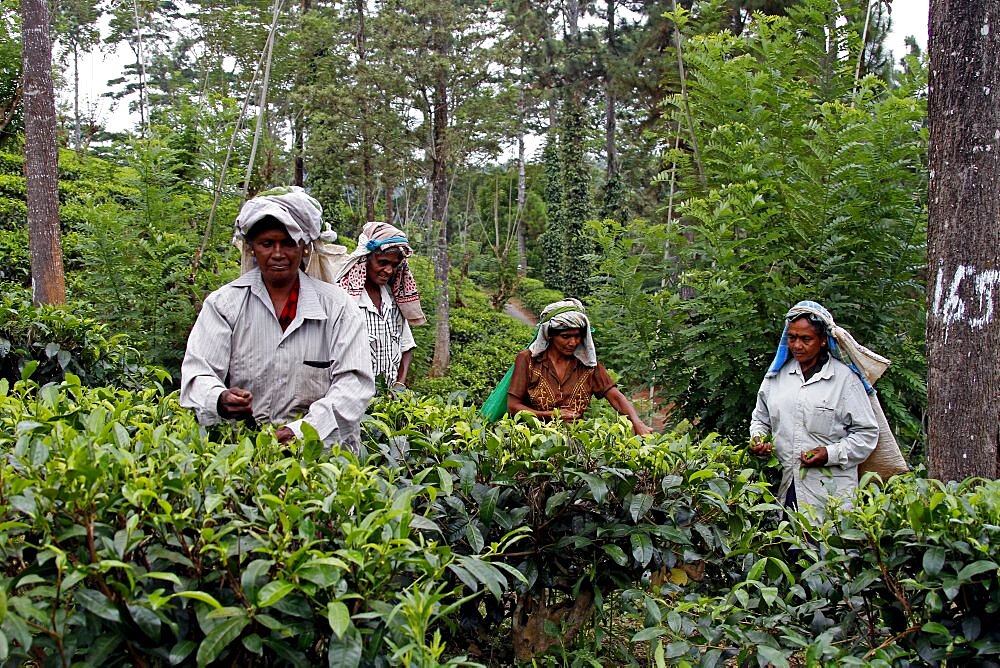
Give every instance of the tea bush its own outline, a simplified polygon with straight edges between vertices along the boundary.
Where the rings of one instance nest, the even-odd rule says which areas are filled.
[[[458,560],[449,549],[413,531],[423,520],[413,512],[416,497],[436,494],[436,487],[400,485],[393,475],[338,453],[323,454],[321,442],[310,438],[285,451],[267,430],[255,434],[226,427],[208,433],[177,405],[176,395],[163,397],[160,390],[127,391],[84,388],[73,375],[58,386],[0,382],[0,448],[4,452],[0,504],[0,548],[6,561],[0,584],[0,660],[59,665],[167,665],[224,662],[229,665],[371,665],[388,660],[401,665],[436,665],[447,662],[437,625],[459,602],[444,574]],[[494,581],[500,572],[483,559],[462,559],[467,569]]]
[[[862,490],[852,510],[833,512],[828,522],[817,525],[796,512],[784,517],[771,492],[777,469],[715,435],[699,438],[683,424],[668,433],[637,439],[622,417],[546,423],[524,414],[487,425],[464,399],[403,395],[375,400],[363,425],[364,454],[358,459],[309,438],[282,449],[271,431],[225,426],[205,430],[161,388],[134,391],[87,387],[69,373],[60,384],[0,381],[0,545],[6,564],[0,578],[0,661],[52,664],[432,665],[480,660],[493,665],[532,660],[541,663],[808,665],[997,664],[1000,643],[993,619],[1000,607],[998,567],[992,546],[1000,539],[1000,483],[979,481],[946,485],[908,475]]]
[[[139,353],[125,334],[112,334],[108,326],[91,318],[78,315],[71,307],[33,306],[27,291],[11,286],[0,299],[0,377],[10,382],[31,375],[39,383],[60,381],[69,373],[76,375],[87,385],[114,385],[130,388],[138,388],[155,378],[166,380],[162,372],[142,364]]]
[[[551,303],[564,299],[563,294],[557,290],[545,288],[541,288],[524,292],[519,294],[522,304],[530,311],[537,314],[546,306]]]

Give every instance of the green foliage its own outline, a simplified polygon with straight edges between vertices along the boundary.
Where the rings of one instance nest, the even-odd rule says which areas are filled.
[[[428,313],[429,324],[412,330],[418,347],[414,350],[410,375],[410,385],[417,393],[444,396],[459,392],[471,402],[481,402],[487,397],[513,361],[516,354],[530,342],[532,328],[494,310],[484,295],[468,284],[463,287],[462,299],[464,306],[451,308],[449,320],[452,356],[447,374],[439,378],[428,378],[433,355],[434,327],[434,313]],[[414,257],[409,261],[420,288],[422,304],[434,304],[433,276],[431,264],[424,258]]]
[[[565,225],[563,209],[564,192],[562,165],[559,140],[555,132],[549,132],[547,137],[542,156],[545,180],[544,199],[547,211],[547,228],[540,238],[542,257],[542,279],[547,285],[557,288],[563,286],[565,249]]]
[[[745,430],[759,382],[773,355],[787,307],[806,297],[823,303],[858,340],[896,362],[881,389],[891,422],[899,426],[906,441],[920,440],[920,416],[925,405],[923,343],[926,154],[925,103],[907,91],[894,91],[870,76],[853,92],[853,71],[849,63],[825,60],[828,35],[819,15],[831,16],[827,0],[810,0],[789,10],[791,18],[756,16],[754,26],[737,37],[727,32],[688,39],[685,55],[689,71],[689,100],[706,181],[703,188],[687,153],[671,149],[666,158],[683,173],[676,219],[665,228],[626,230],[610,225],[598,234],[605,261],[595,306],[605,320],[627,317],[627,322],[610,346],[629,382],[655,385],[688,416],[699,416],[707,427],[731,434]],[[663,130],[664,140],[673,135],[675,124],[687,125],[681,98],[674,96],[672,124]],[[842,26],[834,39],[854,39]]]
[[[580,101],[568,90],[566,96],[561,140],[563,199],[562,214],[565,246],[563,250],[563,282],[551,286],[560,289],[572,297],[582,298],[590,293],[590,258],[594,246],[585,233],[585,224],[591,214],[589,164],[586,159],[584,119]]]
[[[243,665],[355,666],[389,658],[396,665],[439,665],[445,663],[440,635],[429,630],[451,614],[456,599],[444,573],[457,561],[450,550],[416,533],[427,522],[413,511],[418,497],[436,495],[435,487],[400,484],[392,471],[381,471],[335,452],[324,455],[321,443],[308,439],[287,452],[273,439],[273,432],[235,432],[227,427],[207,434],[175,400],[150,389],[138,393],[84,388],[69,375],[61,386],[0,385],[0,449],[3,453],[0,544],[7,565],[0,579],[0,658],[4,660],[115,665],[197,663],[200,667],[221,661]],[[495,571],[486,561],[472,560],[487,577]]]
[[[223,199],[215,217],[226,222],[217,225],[202,260],[202,270],[191,283],[191,262],[202,239],[201,221],[207,218],[211,198],[181,181],[183,152],[170,147],[174,140],[169,135],[132,144],[131,168],[122,168],[108,162],[64,150],[60,155],[60,214],[68,288],[72,298],[87,305],[87,311],[109,326],[127,335],[133,344],[142,349],[148,362],[177,372],[185,345],[185,340],[203,295],[237,274],[236,254],[229,244],[234,208],[232,200]],[[0,212],[10,212],[0,220],[0,280],[27,286],[30,280],[30,260],[28,256],[24,177],[13,172],[21,169],[22,157],[0,152]]]
[[[535,314],[540,313],[543,308],[549,304],[564,299],[563,294],[557,290],[546,288],[540,288],[519,293],[519,297],[523,305],[530,311]]]
[[[79,316],[68,307],[32,306],[28,291],[11,288],[0,301],[0,378],[10,383],[28,376],[40,383],[60,381],[68,374],[73,374],[89,386],[104,385],[135,388],[147,383],[156,375],[163,379],[162,374],[142,366],[138,352],[125,334],[112,334],[108,326],[91,318]],[[73,310],[86,310],[81,306]]]
[[[437,665],[463,662],[460,651],[474,640],[495,664],[526,658],[632,663],[643,656],[713,665],[726,661],[781,665],[890,665],[894,662],[995,663],[1000,646],[993,618],[1000,607],[1000,571],[992,547],[1000,538],[1000,490],[996,481],[945,485],[907,475],[859,493],[852,510],[833,510],[823,525],[795,512],[782,518],[770,490],[775,468],[715,435],[699,438],[687,427],[640,440],[622,417],[546,423],[525,414],[488,425],[464,402],[408,393],[375,401],[363,426],[365,455],[359,460],[308,437],[283,449],[269,426],[258,432],[223,425],[206,431],[162,389],[134,391],[85,387],[69,373],[60,384],[0,381],[0,547],[7,565],[0,576],[0,660],[165,665],[172,662],[317,665]],[[565,601],[583,601],[585,634],[566,612]]]
[[[727,655],[782,667],[804,660],[807,665],[898,665],[904,663],[994,665],[1000,654],[1000,635],[991,619],[1000,607],[997,560],[989,545],[997,539],[1000,491],[995,480],[947,484],[908,476],[892,480],[884,490],[873,486],[862,492],[854,509],[835,512],[833,519],[820,526],[801,524],[797,515],[759,537],[759,553],[745,561],[742,581],[721,595],[658,601],[666,624],[639,634],[645,640],[662,634],[658,650],[673,658],[712,663]],[[797,545],[799,550],[775,549],[782,545]]]

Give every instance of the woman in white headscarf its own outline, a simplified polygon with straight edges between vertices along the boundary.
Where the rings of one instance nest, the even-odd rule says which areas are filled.
[[[208,425],[231,419],[280,425],[274,434],[283,443],[303,436],[302,424],[309,424],[326,444],[336,442],[355,450],[359,436],[359,422],[374,392],[374,382],[367,350],[365,323],[344,290],[312,278],[303,271],[312,243],[321,236],[321,209],[319,203],[298,187],[275,189],[245,202],[235,223],[235,237],[243,243],[246,271],[241,277],[209,294],[190,334],[181,371],[181,405],[193,409],[200,423]]]
[[[567,299],[547,305],[542,311],[535,340],[517,355],[508,391],[508,412],[528,411],[541,418],[551,418],[557,415],[564,420],[574,420],[582,416],[593,396],[606,399],[620,413],[629,419],[637,436],[648,434],[653,431],[640,419],[635,408],[618,388],[603,365],[598,362],[588,319],[583,305],[577,299]]]
[[[357,247],[346,264],[339,271],[336,282],[354,298],[366,320],[373,370],[376,378],[383,378],[387,387],[394,392],[405,391],[412,352],[416,345],[410,327],[426,323],[426,319],[422,311],[417,286],[407,262],[413,251],[403,231],[384,222],[368,222],[359,237]]]

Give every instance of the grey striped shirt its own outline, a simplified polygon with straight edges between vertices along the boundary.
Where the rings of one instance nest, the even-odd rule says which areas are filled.
[[[226,388],[239,387],[252,391],[253,416],[258,422],[285,423],[300,438],[302,422],[307,422],[326,443],[341,441],[349,445],[360,438],[359,422],[375,391],[365,321],[355,304],[340,287],[312,279],[300,271],[300,286],[296,317],[283,333],[258,268],[209,294],[190,334],[181,370],[181,405],[194,410],[200,424],[209,425],[223,421],[217,410],[217,399]]]
[[[362,290],[357,302],[367,321],[368,338],[371,352],[373,371],[376,377],[383,374],[387,384],[391,385],[396,380],[402,354],[416,346],[409,324],[403,317],[393,297],[386,286],[381,286],[382,307],[381,312],[374,305],[366,290]]]

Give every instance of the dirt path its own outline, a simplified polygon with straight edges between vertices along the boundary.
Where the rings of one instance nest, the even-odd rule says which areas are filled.
[[[537,323],[537,318],[517,300],[512,298],[504,306],[503,312],[507,315],[516,319],[528,325],[533,326]]]

